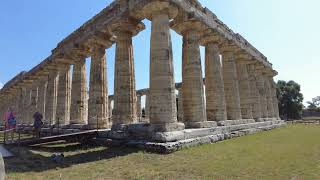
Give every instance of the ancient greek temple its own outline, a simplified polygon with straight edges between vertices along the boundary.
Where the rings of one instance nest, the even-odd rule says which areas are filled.
[[[208,130],[218,130],[222,132],[238,130],[276,126],[282,123],[279,117],[275,83],[273,79],[277,74],[265,56],[261,53],[239,34],[235,33],[216,17],[214,13],[204,7],[196,0],[116,0],[103,10],[63,40],[52,50],[52,54],[28,72],[22,72],[7,83],[0,91],[0,114],[4,113],[9,107],[13,107],[17,114],[18,123],[24,126],[30,126],[33,122],[33,113],[37,111],[43,114],[45,124],[53,126],[59,123],[61,128],[96,129],[107,129],[110,137],[119,138],[123,136],[127,138],[141,136],[154,142],[175,142],[181,140],[211,135]],[[141,90],[136,89],[134,57],[132,38],[145,29],[144,19],[151,20],[149,88]],[[183,37],[182,74],[182,83],[175,83],[171,38],[170,30],[174,30]],[[107,67],[106,50],[116,43],[115,67],[111,67]],[[115,73],[114,82],[107,82],[106,71],[110,68],[114,68]],[[90,74],[90,81],[86,81],[86,61],[87,57],[91,57]],[[108,96],[108,83],[114,83],[114,95]],[[200,52],[200,46],[205,46],[205,59],[201,59]],[[201,61],[205,61],[205,71],[203,76]],[[141,101],[141,96],[146,96],[145,105]],[[145,107],[143,114],[141,108]]]

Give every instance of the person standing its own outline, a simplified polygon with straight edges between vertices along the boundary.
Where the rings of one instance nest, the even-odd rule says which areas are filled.
[[[14,139],[14,134],[16,126],[16,117],[15,112],[14,112],[12,107],[9,107],[7,112],[5,114],[4,121],[5,127],[5,131],[10,133],[11,135],[11,141],[15,140]]]
[[[41,113],[37,112],[33,115],[34,121],[34,132],[36,137],[39,138],[40,138],[41,129],[43,124],[43,120],[42,122],[43,117]]]

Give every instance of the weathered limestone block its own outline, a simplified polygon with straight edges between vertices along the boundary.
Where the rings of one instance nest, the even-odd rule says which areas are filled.
[[[105,46],[95,44],[92,48],[91,66],[90,73],[90,86],[89,90],[88,123],[89,127],[94,129],[95,128],[101,129],[102,128],[108,128],[109,124],[108,123],[108,95],[106,71],[106,63]]]
[[[157,1],[151,2],[149,6],[144,9],[144,11],[151,16],[148,18],[152,19],[151,41],[150,68],[150,121],[151,125],[150,132],[165,131],[173,131],[177,130],[184,129],[184,124],[177,122],[177,116],[176,101],[175,90],[174,69],[172,55],[172,47],[170,31],[169,24],[170,19],[176,15],[178,9],[175,9],[175,13],[170,13],[174,10],[170,10],[170,6],[169,3],[163,3]]]
[[[252,107],[252,111],[253,117],[255,120],[259,120],[261,117],[261,110],[260,97],[259,92],[257,86],[257,77],[255,75],[255,65],[253,64],[249,64],[248,67],[248,72],[250,85],[250,89],[252,100],[253,105]]]
[[[62,125],[66,125],[69,124],[70,120],[70,116],[71,96],[71,76],[70,65],[66,65],[59,68],[59,83],[58,90],[57,105],[56,120],[56,124]]]
[[[88,102],[87,95],[86,71],[86,62],[85,57],[79,57],[79,58],[75,63],[73,67],[72,86],[71,101],[70,120],[70,124],[86,124],[87,122],[87,109],[86,107]]]
[[[112,29],[116,36],[116,58],[115,63],[114,98],[114,111],[112,119],[113,123],[113,128],[116,128],[117,125],[125,124],[129,124],[133,123],[137,121],[137,109],[136,105],[137,101],[136,93],[135,76],[134,63],[133,50],[132,37],[137,34],[140,28],[144,28],[143,24],[130,19],[126,19],[113,25]]]
[[[249,79],[246,62],[239,58],[236,63],[237,68],[237,72],[239,81],[239,87],[240,101],[242,118],[245,119],[253,119],[252,111],[253,105],[253,103],[251,95]]]
[[[46,110],[45,108],[46,113],[46,117],[45,122],[48,124],[54,124],[56,119],[57,98],[58,88],[59,78],[59,74],[57,70],[52,70],[49,72],[48,79],[48,84],[46,96]]]
[[[226,101],[227,117],[230,120],[238,120],[242,119],[240,101],[239,88],[235,59],[234,53],[230,50],[224,50],[223,53],[223,75],[224,81],[225,97]]]
[[[227,115],[225,98],[224,85],[220,55],[218,44],[214,43],[208,43],[206,46],[205,59],[206,57],[205,64],[205,74],[206,96],[206,101],[207,115],[208,121],[220,121],[227,120]]]

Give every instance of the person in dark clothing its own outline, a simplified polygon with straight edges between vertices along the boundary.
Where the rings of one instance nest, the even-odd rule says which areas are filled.
[[[37,112],[33,115],[34,121],[34,128],[35,136],[38,138],[40,138],[41,126],[42,128],[43,123],[42,121],[43,117],[41,113]]]

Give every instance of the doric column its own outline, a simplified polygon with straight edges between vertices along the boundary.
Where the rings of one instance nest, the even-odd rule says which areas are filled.
[[[70,120],[70,124],[86,124],[87,122],[87,115],[86,117],[87,111],[86,107],[87,105],[87,94],[86,73],[86,60],[84,56],[81,56],[74,64],[73,69],[72,84],[71,101]]]
[[[46,120],[45,115],[45,108],[46,100],[45,96],[46,98],[47,85],[48,81],[47,76],[46,78],[40,79],[39,83],[38,84],[38,98],[37,111],[42,114],[44,120],[45,118]]]
[[[204,97],[203,79],[202,72],[200,52],[199,42],[200,36],[198,32],[190,29],[190,30],[183,32],[183,48],[182,77],[183,85],[182,83],[183,95],[183,102],[184,122],[187,127],[192,128],[196,128],[203,127],[202,122],[206,122],[206,115]]]
[[[239,89],[239,84],[237,75],[237,71],[235,61],[235,56],[233,51],[231,47],[225,47],[221,50],[223,50],[223,73],[224,83],[225,95],[227,114],[227,118],[230,120],[240,120],[242,119],[241,112],[240,100]]]
[[[107,65],[105,51],[106,47],[99,44],[93,44],[91,48],[92,54],[91,58],[90,81],[89,95],[88,114],[88,123],[89,127],[93,129],[97,128],[101,129],[102,128],[108,128],[109,124],[108,123],[108,95],[106,71],[106,67]]]
[[[145,120],[146,118],[149,122],[149,120],[150,116],[149,118],[150,113],[149,115],[150,111],[150,96],[149,92],[150,91],[146,92],[145,99]]]
[[[136,109],[137,113],[136,111],[138,122],[141,122],[142,115],[141,104],[141,95],[139,94],[137,94],[137,102],[136,106],[137,108]]]
[[[250,91],[252,99],[252,111],[253,117],[256,121],[260,121],[258,120],[261,119],[261,110],[260,97],[259,92],[257,86],[257,78],[255,74],[255,65],[253,64],[249,64],[248,67],[248,71],[250,87]]]
[[[227,115],[225,97],[223,77],[219,48],[218,49],[218,44],[214,43],[208,43],[205,48],[205,77],[206,101],[207,115],[208,121],[220,121],[227,120]]]
[[[45,122],[48,124],[54,124],[56,119],[56,113],[57,101],[57,97],[59,78],[59,74],[57,70],[50,70],[49,73],[48,77],[48,81],[46,97],[46,105],[45,109],[46,113],[46,118]]]
[[[175,88],[174,69],[172,55],[172,47],[169,20],[177,15],[177,9],[171,6],[169,2],[152,1],[143,9],[152,21],[151,40],[150,67],[150,115],[151,131],[156,132],[174,131],[184,129],[184,124],[177,122],[177,116],[176,101]]]
[[[240,99],[241,111],[242,119],[253,119],[252,110],[253,104],[251,94],[250,84],[249,79],[247,67],[248,59],[244,59],[240,57],[239,56],[236,62],[238,79],[239,81],[239,91]]]
[[[274,106],[273,102],[272,93],[270,81],[270,76],[269,71],[268,73],[264,75],[265,85],[266,92],[267,106],[268,114],[268,118],[274,118],[274,109],[273,105]]]
[[[178,104],[177,108],[178,106],[177,112],[178,110],[178,120],[179,122],[183,122],[183,113],[184,115],[183,110],[183,92],[182,88],[178,88]]]
[[[257,82],[256,80],[258,90],[259,92],[260,101],[261,109],[261,118],[266,118],[268,117],[267,102],[266,93],[266,89],[264,81],[264,76],[263,78],[262,71],[259,69],[256,70],[256,74]]]
[[[22,108],[20,112],[21,114],[21,120],[22,124],[26,124],[28,123],[27,121],[27,117],[26,119],[28,111],[27,109],[28,105],[28,101],[27,90],[26,86],[24,87],[22,87],[21,90],[22,96],[21,94],[22,98],[22,103],[21,101]]]
[[[32,111],[31,106],[31,89],[32,89],[31,85],[27,85],[25,91],[24,108],[25,106],[24,113],[24,117],[26,124],[31,124],[32,119],[31,118],[32,116],[31,109]]]
[[[29,112],[28,116],[29,122],[31,125],[33,122],[33,116],[36,111],[37,111],[38,95],[38,85],[39,84],[36,83],[32,84],[32,85],[30,89],[30,97]]]
[[[280,119],[279,112],[278,102],[277,93],[277,86],[273,79],[273,77],[270,77],[270,81],[272,94],[272,101],[273,105],[274,115],[273,117],[277,119]]]
[[[108,109],[109,107],[108,116],[111,120],[112,118],[112,114],[113,116],[112,112],[113,110],[112,105],[112,101],[114,101],[113,98],[113,96],[109,96],[108,103]]]
[[[137,101],[136,92],[135,78],[134,61],[133,50],[132,37],[137,34],[138,30],[144,28],[144,24],[129,19],[125,19],[121,21],[112,25],[113,32],[116,36],[116,57],[115,64],[114,87],[114,111],[112,119],[113,123],[113,129],[117,129],[122,125],[130,124],[136,122],[137,117],[136,111],[137,113],[136,105]]]
[[[59,67],[59,84],[58,88],[57,105],[56,120],[56,124],[64,125],[69,124],[70,119],[70,115],[71,95],[71,78],[70,65],[66,65]],[[58,121],[59,119],[59,123]]]

